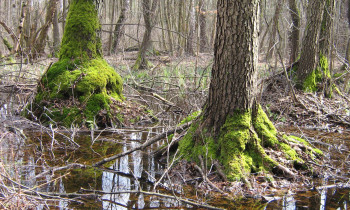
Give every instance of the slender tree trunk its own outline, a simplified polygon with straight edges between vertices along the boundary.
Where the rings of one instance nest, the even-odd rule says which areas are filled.
[[[108,44],[107,54],[110,55],[111,55],[112,48],[113,36],[113,25],[112,25],[114,21],[115,17],[115,4],[116,0],[111,0],[110,3],[110,8],[112,11],[110,23],[111,23],[109,36],[109,40],[107,44]]]
[[[292,65],[296,60],[298,56],[299,52],[300,31],[299,29],[300,29],[301,19],[299,10],[297,4],[296,0],[289,0],[289,10],[291,15],[292,23],[292,29],[290,37],[290,50],[291,48],[289,64]]]
[[[309,84],[305,84],[306,80],[310,79],[312,80],[311,76],[316,68],[317,63],[318,59],[319,34],[322,21],[322,18],[324,9],[325,1],[315,0],[310,0],[309,2],[307,14],[307,23],[304,37],[303,41],[303,45],[301,53],[299,66],[297,71],[297,75],[298,79],[297,84],[299,88],[310,89]],[[312,91],[314,90],[309,90]]]
[[[146,58],[146,54],[149,49],[150,49],[151,43],[151,35],[153,27],[153,23],[152,23],[155,11],[157,7],[158,1],[159,0],[153,0],[152,5],[151,4],[150,0],[144,0],[142,1],[143,5],[143,14],[145,26],[145,32],[143,38],[143,39],[139,52],[138,57],[133,68],[133,69],[137,70],[138,69],[144,69],[149,67],[149,62]]]
[[[61,0],[63,1],[62,6],[63,6],[62,11],[62,33],[64,33],[65,26],[66,22],[67,10],[66,11],[67,5],[66,0]]]
[[[171,30],[172,29],[170,21],[170,5],[171,7],[170,3],[172,2],[168,1],[166,3],[166,7],[164,8],[165,12],[164,12],[166,17],[165,18],[165,22],[167,27],[166,27],[168,34],[167,32],[168,36],[168,42],[170,54],[174,53],[173,52],[173,36]]]
[[[188,36],[187,36],[185,52],[189,55],[194,55],[194,46],[193,48],[194,43],[195,27],[195,15],[194,0],[190,0],[189,11],[189,16],[188,14],[189,19]]]
[[[53,56],[55,56],[55,55],[59,50],[61,40],[60,39],[60,33],[59,26],[58,15],[59,11],[58,7],[56,7],[56,11],[54,12],[53,23],[53,52]]]
[[[320,53],[328,59],[330,59],[332,37],[333,25],[335,2],[334,0],[327,0],[324,9],[323,18],[321,27],[319,49]]]
[[[13,48],[13,53],[17,53],[20,50],[21,46],[21,40],[23,32],[24,25],[26,13],[27,9],[26,10],[27,4],[27,2],[23,2],[21,8],[20,17],[18,26],[17,31],[17,36],[16,41]]]
[[[275,13],[273,17],[272,25],[269,43],[268,51],[266,56],[268,61],[269,60],[270,60],[274,54],[275,50],[275,45],[276,45],[278,41],[276,40],[278,29],[279,31],[279,20],[281,12],[282,6],[284,2],[283,0],[278,0],[276,4]]]
[[[120,41],[125,32],[125,23],[128,17],[128,15],[130,8],[130,0],[123,0],[123,4],[122,6],[121,13],[118,19],[117,24],[115,27],[114,34],[114,38],[112,46],[112,53],[116,53],[119,46]]]
[[[207,50],[208,41],[207,32],[207,23],[206,14],[206,10],[204,2],[204,0],[199,0],[199,16],[200,34],[200,52],[206,52]]]
[[[48,34],[49,28],[52,23],[54,15],[56,12],[57,5],[59,0],[50,0],[49,3],[46,14],[45,21],[45,22],[40,32],[35,44],[36,53],[34,56],[36,57],[41,55],[45,53],[44,52],[46,44],[46,39]]]

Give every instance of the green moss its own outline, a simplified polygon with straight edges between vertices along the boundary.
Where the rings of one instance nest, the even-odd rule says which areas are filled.
[[[188,116],[181,121],[179,125],[182,125],[187,123],[195,119],[201,114],[201,110],[200,110],[193,112]]]
[[[328,60],[325,56],[321,54],[320,57],[320,59],[318,67],[310,73],[309,74],[304,81],[303,86],[303,90],[307,92],[314,92],[318,91],[318,84],[323,82],[324,78],[331,78],[331,74],[329,68]]]
[[[97,34],[101,29],[98,18],[96,7],[93,0],[73,0],[70,4],[67,20],[63,37],[62,42],[62,46],[60,50],[60,59],[78,59],[85,60],[101,56],[101,40]]]
[[[274,147],[277,143],[278,145],[278,140],[276,136],[277,135],[277,131],[273,124],[269,119],[266,114],[261,107],[259,105],[256,115],[253,119],[253,125],[255,129],[258,134],[258,136],[261,140],[264,147]]]
[[[5,46],[6,46],[9,51],[12,51],[13,49],[13,47],[6,38],[3,37],[2,40],[3,38],[3,42]]]
[[[198,128],[199,124],[199,122],[195,122],[189,129],[187,133],[184,138],[180,141],[179,146],[179,150],[184,159],[188,159],[186,160],[191,161],[199,162],[199,156],[201,156],[205,158],[210,161],[210,160],[217,159],[217,156],[218,146],[212,137],[203,137],[206,133],[204,130],[203,133],[197,134],[196,132]],[[201,136],[196,136],[199,135]]]
[[[145,69],[149,69],[153,67],[154,66],[148,59],[144,58],[142,58],[140,53],[139,53],[134,65],[132,69],[135,70]]]
[[[224,170],[229,180],[234,180],[239,179],[253,172],[262,171],[276,164],[271,158],[266,155],[264,150],[261,146],[259,147],[261,141],[256,133],[251,133],[252,121],[252,111],[247,111],[245,112],[237,111],[231,116],[227,117],[225,124],[221,128],[220,135],[216,140],[210,135],[208,131],[202,131],[201,136],[197,136],[199,122],[193,124],[184,138],[179,144],[180,153],[188,160],[198,161],[198,155],[209,158],[209,161],[213,159],[218,159],[224,167]],[[276,133],[272,124],[268,123],[266,115],[255,118],[254,123],[263,123],[264,125],[258,127],[264,137],[266,137]],[[267,127],[272,131],[266,133]],[[270,142],[278,141],[276,139],[269,141]],[[264,113],[261,110],[259,114]]]

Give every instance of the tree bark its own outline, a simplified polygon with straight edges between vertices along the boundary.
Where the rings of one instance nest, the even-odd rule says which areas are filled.
[[[333,25],[335,2],[334,0],[327,0],[324,8],[322,24],[321,27],[319,48],[320,54],[324,56],[328,59],[330,59],[331,49],[332,37]]]
[[[123,0],[123,5],[121,11],[121,13],[118,19],[117,24],[115,27],[114,33],[114,37],[112,47],[112,53],[115,55],[119,46],[120,41],[125,32],[125,23],[128,17],[128,13],[130,9],[130,0]]]
[[[322,19],[325,3],[325,1],[315,0],[310,0],[309,2],[307,14],[307,23],[303,43],[300,59],[299,67],[297,69],[297,85],[299,88],[303,88],[305,82],[308,77],[315,69],[317,64],[318,58],[318,46],[320,30]]]
[[[290,55],[289,64],[292,65],[296,60],[298,56],[299,51],[300,31],[300,29],[299,31],[301,21],[300,18],[300,13],[297,4],[296,0],[289,0],[289,9],[292,21],[292,29],[290,37],[290,50],[291,48]]]
[[[225,122],[227,116],[231,115],[238,110],[247,110],[252,108],[256,95],[256,72],[258,56],[257,48],[258,40],[258,0],[253,0],[241,2],[234,1],[218,0],[217,31],[215,44],[214,61],[212,72],[212,77],[209,92],[209,96],[205,106],[204,117],[207,127],[214,129],[214,133],[218,133],[221,127]],[[238,15],[240,11],[248,15]],[[228,14],[222,11],[230,11]]]

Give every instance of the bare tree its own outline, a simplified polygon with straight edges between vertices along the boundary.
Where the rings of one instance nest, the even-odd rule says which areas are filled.
[[[194,55],[194,50],[193,46],[194,44],[195,26],[195,13],[194,0],[190,0],[189,8],[189,12],[188,19],[189,19],[188,24],[188,34],[186,42],[186,46],[185,50],[186,54],[193,55]]]
[[[117,25],[115,26],[114,35],[112,46],[112,53],[116,53],[119,46],[120,41],[125,32],[125,23],[128,17],[128,13],[130,9],[130,0],[123,0],[123,3],[120,15],[117,22]]]
[[[46,41],[49,29],[52,23],[55,12],[56,14],[57,8],[56,10],[59,0],[50,0],[48,5],[46,14],[45,23],[41,28],[38,37],[35,42],[35,48],[36,52],[34,55],[34,57],[40,56],[40,55],[44,54],[45,47],[46,45]]]
[[[149,49],[151,45],[151,35],[153,27],[153,20],[155,12],[156,9],[158,4],[158,0],[153,0],[152,4],[151,5],[151,0],[143,0],[142,2],[143,14],[145,26],[145,33],[144,33],[142,42],[138,55],[137,59],[133,67],[134,70],[142,69],[146,69],[150,66],[149,62],[146,57],[146,53]]]

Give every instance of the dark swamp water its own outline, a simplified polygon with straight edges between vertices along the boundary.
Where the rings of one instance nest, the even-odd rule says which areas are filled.
[[[218,208],[229,209],[328,209],[350,209],[350,190],[346,188],[327,187],[321,189],[315,187],[333,185],[339,182],[350,184],[350,152],[350,132],[324,132],[294,128],[280,128],[287,133],[310,137],[310,141],[323,150],[331,161],[330,169],[339,170],[341,178],[327,175],[321,179],[313,180],[314,189],[307,190],[301,189],[293,189],[266,196],[270,199],[254,198],[242,198],[232,201],[217,195],[212,196],[198,192],[194,186],[182,186],[177,183],[172,183],[166,176],[156,189],[153,189],[155,184],[165,172],[167,160],[159,160],[150,154],[164,142],[159,142],[142,151],[137,151],[113,161],[103,171],[95,168],[56,170],[60,167],[75,164],[91,165],[106,157],[127,151],[140,145],[152,136],[164,131],[165,127],[160,127],[129,130],[117,129],[91,132],[52,130],[41,131],[26,130],[22,133],[19,129],[14,131],[15,135],[5,141],[1,138],[0,145],[1,162],[6,170],[8,176],[34,191],[55,195],[86,194],[92,190],[102,196],[97,197],[93,196],[69,197],[62,199],[54,199],[48,202],[48,206],[37,206],[37,210],[49,207],[53,209],[206,209],[198,206],[182,202],[178,198],[202,202]],[[1,123],[5,123],[12,119],[2,119]],[[166,197],[162,195],[171,195]]]
[[[81,197],[78,202],[70,202],[69,198],[51,202],[55,209],[205,209],[181,202],[172,198],[160,196],[155,193],[172,195],[198,201],[203,201],[212,206],[227,209],[350,209],[350,196],[349,189],[328,188],[309,190],[299,190],[283,194],[271,195],[274,199],[269,200],[249,198],[232,201],[215,196],[210,196],[197,193],[194,187],[181,186],[164,179],[156,190],[153,190],[154,184],[164,172],[165,164],[150,155],[155,148],[164,142],[160,142],[148,148],[144,151],[136,151],[113,162],[104,171],[91,168],[81,169],[61,170],[53,173],[53,167],[60,167],[72,163],[79,163],[90,165],[108,156],[126,151],[138,146],[154,133],[162,132],[162,128],[147,130],[113,130],[101,132],[97,131],[91,136],[90,132],[80,132],[76,133],[65,131],[47,132],[25,131],[27,141],[20,138],[14,138],[12,142],[1,142],[2,163],[12,167],[6,169],[11,177],[17,177],[23,185],[40,192],[63,194],[82,192],[89,192],[81,189],[95,190],[109,193],[96,197]],[[320,138],[328,142],[320,146],[324,149],[330,145],[336,145],[340,152],[332,154],[335,162],[344,163],[349,160],[349,152],[345,152],[343,148],[349,148],[349,133],[335,133],[331,134],[313,131],[306,131],[308,135],[313,135],[315,139]],[[336,183],[336,179],[330,177],[320,180],[315,180],[315,185],[330,185]],[[148,192],[156,192],[153,194],[140,193],[140,190]],[[287,129],[292,133],[299,130]],[[349,177],[349,171],[343,173]],[[41,209],[45,206],[38,206],[37,209]],[[78,149],[76,144],[81,145]],[[76,143],[72,143],[73,138]]]

